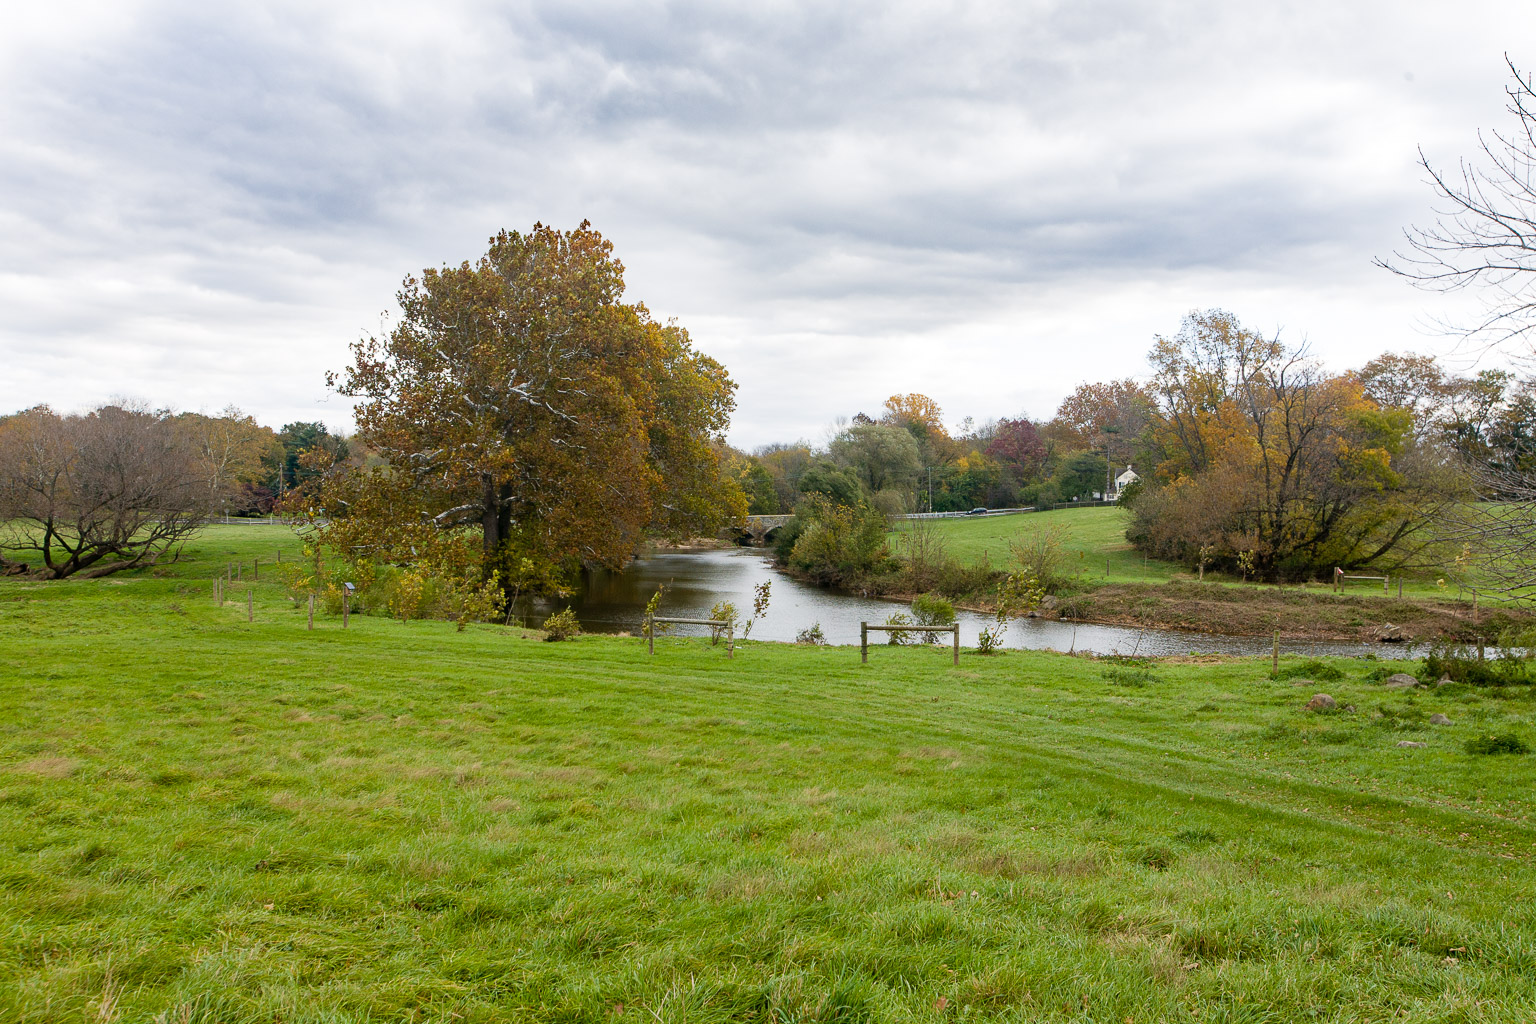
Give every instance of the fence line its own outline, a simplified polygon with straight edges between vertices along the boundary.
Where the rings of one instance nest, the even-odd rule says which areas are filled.
[[[916,513],[902,515],[896,518],[908,520],[920,520],[995,516],[1000,515],[1012,515],[1072,508],[1101,507],[1119,505],[1118,499],[1095,499],[1081,501],[1063,502],[1034,507],[990,509],[983,513],[974,513],[967,511]]]

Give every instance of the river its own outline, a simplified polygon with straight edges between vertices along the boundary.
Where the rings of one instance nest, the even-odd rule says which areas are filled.
[[[882,624],[891,613],[907,610],[901,603],[825,589],[796,581],[774,570],[763,549],[738,548],[687,553],[660,553],[637,559],[622,573],[596,573],[588,579],[584,592],[570,602],[585,630],[602,633],[629,632],[640,634],[645,605],[660,584],[668,587],[658,614],[683,618],[707,618],[716,602],[731,601],[743,618],[751,613],[755,585],[767,580],[773,583],[768,613],[752,626],[751,639],[792,643],[800,631],[817,624],[830,644],[858,644],[861,621]],[[1130,655],[1179,655],[1192,653],[1269,654],[1272,641],[1266,637],[1244,637],[1033,619],[1010,622],[1004,647]],[[1323,655],[1357,655],[1369,653],[1401,657],[1411,653],[1404,646],[1373,643],[1282,641],[1282,652]],[[988,615],[958,612],[962,646],[974,648],[979,631],[993,622]],[[706,627],[674,626],[676,635],[704,635]]]

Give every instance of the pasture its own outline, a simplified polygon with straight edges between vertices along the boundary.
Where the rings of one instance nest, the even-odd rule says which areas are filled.
[[[742,644],[731,662],[705,642],[661,641],[652,660],[638,639],[602,637],[548,645],[517,629],[363,617],[306,619],[264,573],[250,624],[243,601],[215,606],[209,580],[227,562],[298,550],[292,534],[269,527],[210,528],[176,565],[93,582],[0,581],[0,1020],[23,1022],[654,1021],[1521,1021],[1536,1016],[1535,757],[1466,753],[1466,741],[1494,732],[1536,741],[1529,691],[1387,690],[1379,661],[1289,666],[1334,681],[1270,680],[1267,664],[1232,659],[1141,665],[1018,652],[949,665],[946,650],[878,647],[861,667],[856,649]],[[1301,707],[1318,690],[1357,710],[1319,715]]]

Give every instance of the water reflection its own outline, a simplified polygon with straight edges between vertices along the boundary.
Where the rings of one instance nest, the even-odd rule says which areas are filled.
[[[645,605],[660,584],[668,587],[660,612],[669,616],[706,618],[716,603],[729,600],[743,616],[750,613],[755,585],[772,580],[772,598],[767,615],[753,627],[752,639],[791,642],[801,630],[818,623],[830,644],[857,644],[860,621],[881,622],[904,605],[802,584],[773,570],[761,549],[741,548],[690,553],[662,553],[638,559],[623,573],[596,573],[572,605],[585,629],[595,632],[640,632]],[[1005,643],[1007,647],[1116,654],[1166,655],[1206,652],[1248,655],[1269,654],[1271,639],[1040,620],[1021,620],[1010,624]],[[1282,651],[1307,654],[1408,656],[1406,646],[1369,643],[1281,641]],[[992,622],[989,617],[976,613],[960,612],[961,645],[974,648],[979,630]],[[701,635],[708,631],[701,627],[676,626],[679,635]]]

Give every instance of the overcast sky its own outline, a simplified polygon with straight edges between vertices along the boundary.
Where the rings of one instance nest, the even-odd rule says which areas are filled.
[[[8,5],[0,60],[0,412],[44,402],[72,410],[120,395],[185,410],[238,405],[271,425],[307,418],[350,429],[350,403],[324,389],[324,371],[346,365],[349,341],[378,328],[405,273],[479,256],[496,229],[591,222],[616,244],[633,299],[688,328],[697,346],[725,363],[740,386],[731,439],[742,446],[821,435],[834,416],[876,411],[891,392],[922,391],[950,418],[1049,414],[1076,383],[1142,373],[1148,344],[1194,308],[1227,307],[1250,326],[1308,342],[1334,367],[1357,365],[1382,350],[1449,351],[1426,323],[1456,306],[1371,267],[1431,205],[1415,150],[1450,164],[1505,121],[1503,52],[1536,66],[1536,5],[1527,0],[1238,3],[1124,0],[976,4],[824,3],[140,3]]]

